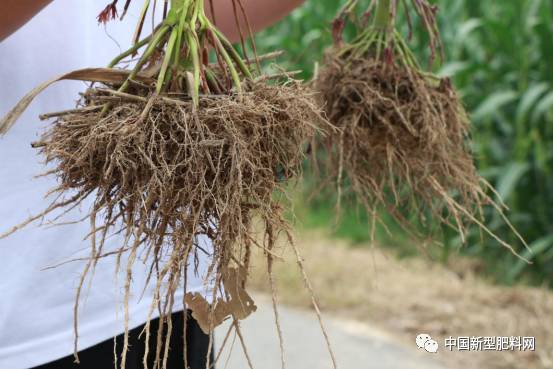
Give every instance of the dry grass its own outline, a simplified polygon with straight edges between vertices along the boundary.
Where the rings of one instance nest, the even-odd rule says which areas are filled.
[[[439,358],[450,368],[523,369],[553,369],[553,342],[551,330],[553,326],[553,293],[546,289],[523,287],[510,288],[491,285],[478,278],[465,266],[473,264],[462,259],[455,263],[457,271],[420,258],[399,260],[392,254],[379,248],[352,249],[343,241],[332,240],[319,233],[308,232],[302,235],[296,244],[303,250],[306,266],[323,309],[371,324],[390,332],[409,345],[414,346],[414,337],[424,331],[442,343],[447,336],[536,336],[536,352],[451,352],[440,349]],[[273,266],[282,303],[310,307],[310,297],[303,287],[299,273],[292,262],[279,262]],[[253,288],[267,291],[265,269],[255,268],[252,273]],[[293,254],[284,254],[285,259],[293,261]]]

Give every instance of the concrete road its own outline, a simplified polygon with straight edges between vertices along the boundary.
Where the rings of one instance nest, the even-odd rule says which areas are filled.
[[[325,322],[336,356],[339,368],[344,369],[446,369],[437,359],[435,355],[417,349],[413,339],[413,347],[407,347],[395,342],[393,338],[361,323],[332,318],[326,315]],[[316,316],[312,311],[302,310],[281,306],[279,310],[283,329],[287,369],[331,369],[332,365]],[[242,323],[242,332],[255,369],[281,369],[280,352],[270,297],[257,295],[254,298],[258,307],[257,311]],[[234,334],[231,334],[223,354],[217,365],[217,369],[247,369],[248,365],[237,337],[227,364],[227,359]],[[217,350],[223,340],[228,328],[227,324],[217,329],[215,345]]]

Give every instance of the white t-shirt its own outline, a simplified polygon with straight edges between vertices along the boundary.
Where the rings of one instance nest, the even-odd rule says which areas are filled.
[[[85,262],[71,262],[49,270],[45,268],[67,260],[89,256],[90,244],[82,239],[88,232],[89,223],[84,223],[54,227],[32,225],[0,242],[0,369],[23,369],[46,363],[73,353],[73,308],[76,290]],[[113,21],[105,27],[99,26],[95,17],[109,1],[79,0],[55,0],[25,26],[0,43],[0,116],[4,115],[31,89],[46,80],[69,71],[82,68],[104,66],[116,55],[129,46],[141,2],[134,1],[127,17],[123,22]],[[71,108],[86,86],[84,82],[62,81],[52,86],[39,96],[8,134],[0,140],[0,234],[43,209],[50,203],[43,197],[57,182],[52,178],[33,178],[45,170],[42,159],[30,145],[49,122],[39,122],[38,114]],[[100,259],[90,288],[85,287],[81,301],[79,324],[79,351],[123,332],[124,318],[122,307],[124,292],[124,276],[115,277],[115,257]],[[140,298],[147,273],[147,265],[135,265],[130,303],[130,329],[145,322],[152,298],[151,288]],[[206,292],[205,282],[197,274],[188,275],[188,291]],[[88,209],[84,208],[70,213],[66,220],[80,219]],[[204,273],[208,261],[206,257],[200,262],[199,275]],[[203,248],[210,250],[208,241],[203,239]],[[182,301],[182,296],[176,296],[176,302]],[[174,310],[183,308],[181,302]],[[145,28],[144,35],[149,29],[149,23]]]

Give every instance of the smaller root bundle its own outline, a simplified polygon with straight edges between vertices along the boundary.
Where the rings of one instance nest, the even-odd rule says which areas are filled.
[[[350,189],[376,221],[376,211],[383,206],[406,229],[416,234],[417,229],[409,218],[417,219],[420,226],[430,228],[444,224],[457,230],[464,241],[468,225],[475,224],[512,251],[512,247],[497,237],[484,225],[483,206],[492,205],[509,225],[508,220],[504,217],[502,204],[497,204],[487,193],[494,190],[477,172],[469,145],[470,121],[449,79],[423,72],[402,36],[394,27],[400,1],[396,0],[373,0],[364,15],[374,14],[374,19],[365,18],[366,24],[360,24],[354,13],[358,0],[350,0],[335,19],[333,30],[336,45],[326,53],[325,62],[314,83],[329,120],[338,129],[320,141],[325,150],[313,156],[325,170],[326,182],[338,183],[338,210],[344,187]],[[436,8],[424,0],[402,2],[409,21],[409,2],[420,19],[429,36],[431,64],[442,47],[436,23]],[[342,33],[349,16],[358,32],[349,42],[344,42]]]
[[[464,219],[471,218],[480,212],[481,206],[491,201],[483,190],[467,142],[469,123],[466,115],[448,79],[438,80],[372,59],[358,58],[347,61],[328,53],[325,67],[321,72],[317,81],[317,88],[326,104],[325,109],[329,119],[339,129],[322,141],[327,149],[326,171],[330,178],[340,179],[340,185],[347,178],[353,190],[370,211],[383,204],[399,219],[403,219],[399,209],[419,215],[422,220],[429,213],[440,221],[464,230]],[[453,199],[452,191],[458,195]]]

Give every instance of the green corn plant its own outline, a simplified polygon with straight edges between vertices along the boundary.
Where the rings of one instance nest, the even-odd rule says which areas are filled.
[[[450,62],[441,68],[441,73],[451,76],[463,94],[474,124],[473,135],[480,170],[494,186],[510,210],[509,215],[516,227],[529,242],[532,251],[519,251],[534,263],[529,265],[505,253],[486,239],[481,240],[478,234],[473,235],[465,252],[483,258],[489,266],[488,270],[501,282],[512,283],[522,279],[536,283],[553,282],[553,170],[553,69],[549,62],[553,54],[553,3],[544,0],[492,2],[459,0],[442,7],[442,28]],[[489,225],[492,230],[510,241],[509,232],[496,217],[490,214]],[[448,245],[454,245],[457,241],[446,233]]]

